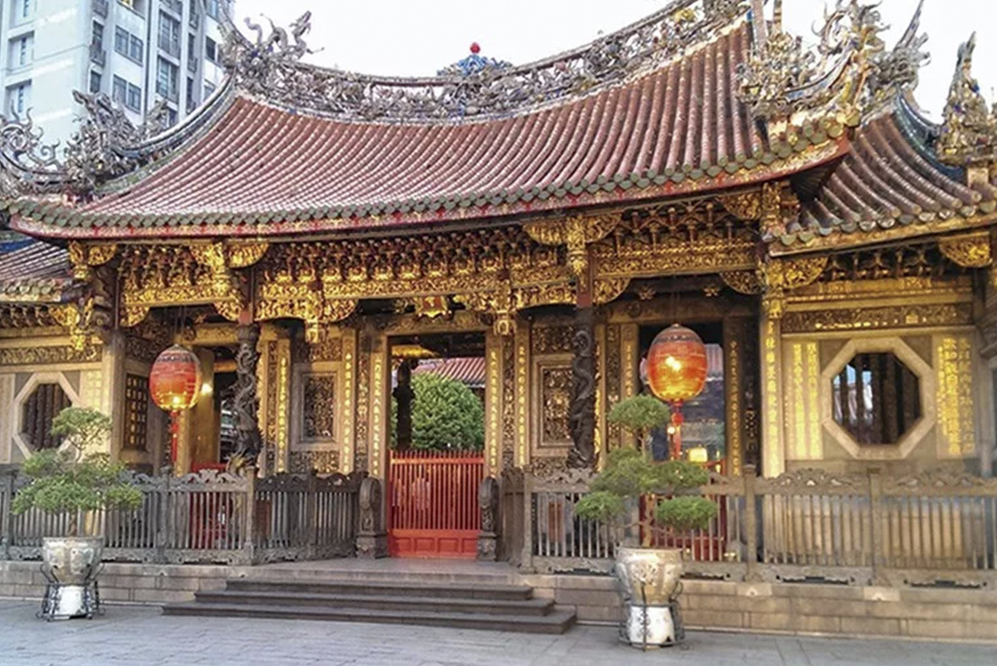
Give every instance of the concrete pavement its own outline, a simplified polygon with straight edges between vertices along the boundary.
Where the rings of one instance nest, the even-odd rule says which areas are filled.
[[[165,617],[155,607],[108,605],[104,618],[48,623],[35,618],[36,603],[0,600],[0,663],[5,666],[86,665],[251,665],[308,664],[338,666],[624,666],[632,664],[676,664],[684,666],[737,666],[990,666],[997,663],[997,647],[990,645],[809,638],[694,632],[682,647],[645,653],[617,644],[615,628],[598,626],[577,626],[562,637],[417,627],[317,622]]]

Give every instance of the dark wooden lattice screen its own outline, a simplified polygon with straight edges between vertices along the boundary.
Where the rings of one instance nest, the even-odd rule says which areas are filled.
[[[23,405],[22,436],[29,445],[36,450],[55,448],[60,444],[60,439],[55,437],[51,433],[52,422],[55,416],[63,409],[71,406],[71,401],[58,384],[54,383],[47,383],[38,385]]]
[[[147,449],[147,434],[149,405],[150,399],[149,395],[148,378],[137,375],[127,374],[126,378],[125,393],[125,421],[124,448],[143,451]]]

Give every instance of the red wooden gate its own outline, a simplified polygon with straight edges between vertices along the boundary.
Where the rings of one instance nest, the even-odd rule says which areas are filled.
[[[477,498],[478,490],[484,475],[484,460],[482,455],[466,451],[391,451],[388,480],[388,493],[390,504],[388,515],[389,537],[389,552],[392,557],[450,558],[475,558],[476,544],[480,529],[480,514]]]

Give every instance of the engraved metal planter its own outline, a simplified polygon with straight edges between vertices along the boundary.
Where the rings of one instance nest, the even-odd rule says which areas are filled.
[[[626,615],[621,628],[621,639],[634,647],[645,649],[671,645],[681,640],[683,632],[675,612],[676,606],[675,601],[681,590],[681,577],[683,569],[683,553],[680,549],[620,548],[616,551],[615,573],[620,582],[625,605]]]
[[[88,597],[88,588],[92,583],[99,569],[103,545],[103,537],[72,537],[62,538],[44,537],[43,542],[43,564],[45,573],[55,581],[54,589],[58,592],[50,597],[55,606],[50,611],[50,617],[57,619],[91,616],[91,603]]]

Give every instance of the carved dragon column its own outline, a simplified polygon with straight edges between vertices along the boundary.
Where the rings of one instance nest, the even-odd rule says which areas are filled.
[[[257,347],[260,337],[260,329],[258,324],[244,324],[240,322],[237,331],[238,350],[236,358],[236,381],[234,401],[238,445],[235,458],[247,462],[254,461],[262,449],[262,439],[258,422],[257,370],[259,358]]]
[[[526,231],[535,241],[548,245],[565,245],[567,250],[567,267],[576,286],[576,309],[573,339],[572,384],[571,404],[569,411],[569,425],[573,444],[568,456],[567,465],[573,468],[592,468],[596,461],[595,432],[596,423],[595,404],[596,396],[594,284],[589,245],[602,239],[617,226],[619,218],[616,214],[588,217],[579,216],[551,222],[537,222],[524,225]]]

